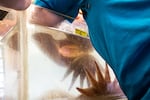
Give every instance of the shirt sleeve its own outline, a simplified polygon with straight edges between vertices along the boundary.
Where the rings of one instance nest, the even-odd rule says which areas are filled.
[[[81,2],[81,0],[35,0],[35,1],[34,3],[39,6],[52,10],[57,12],[56,14],[60,15],[64,17],[70,21],[72,22],[77,15],[78,13]]]
[[[111,63],[113,70],[114,70],[122,88],[127,96],[129,100],[146,100],[150,99],[150,1],[148,0],[110,0],[109,5],[107,1],[107,12],[105,12],[107,21],[101,24],[106,25],[103,29],[105,40],[106,40],[104,48],[106,47],[108,48],[103,51],[107,55],[107,60]]]

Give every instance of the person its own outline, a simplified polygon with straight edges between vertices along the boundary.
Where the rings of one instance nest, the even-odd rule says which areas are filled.
[[[31,2],[31,0],[10,0],[12,1],[8,0],[1,0],[0,2],[0,6],[1,6],[14,9],[17,10],[24,10],[30,6]]]
[[[96,50],[111,67],[113,70],[117,78],[122,89],[129,100],[146,100],[150,99],[150,51],[150,5],[149,7],[150,1],[148,0],[141,0],[137,1],[133,0],[35,0],[35,4],[37,5],[65,15],[66,16],[62,16],[56,13],[49,12],[46,17],[43,12],[39,18],[42,18],[43,22],[47,25],[52,26],[56,24],[65,19],[68,19],[71,23],[77,15],[80,8],[82,10],[84,18],[87,23],[89,30],[90,39],[93,45]]]
[[[35,4],[37,5],[55,11],[47,13],[41,9],[36,9],[42,14],[37,15],[42,23],[49,26],[53,26],[57,24],[67,18],[71,23],[77,15],[80,8],[82,10],[84,18],[87,23],[89,29],[89,33],[90,39],[93,45],[96,50],[111,67],[113,70],[117,78],[122,89],[129,100],[149,100],[150,98],[150,59],[150,5],[149,7],[150,1],[148,0],[35,0]],[[61,16],[60,13],[64,15],[66,16]],[[55,12],[60,12],[58,13]]]

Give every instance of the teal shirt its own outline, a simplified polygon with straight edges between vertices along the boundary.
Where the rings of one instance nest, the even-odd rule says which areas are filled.
[[[89,28],[90,39],[91,39],[93,45],[99,54],[104,58],[114,71],[117,78],[118,78],[120,85],[124,92],[127,96],[129,100],[150,100],[150,0],[36,0],[35,4],[48,8],[73,17],[76,17],[79,9],[82,9],[84,16]]]

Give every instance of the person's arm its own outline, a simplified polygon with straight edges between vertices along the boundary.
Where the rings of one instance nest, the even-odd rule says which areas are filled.
[[[35,15],[32,15],[32,22],[39,24],[41,24],[47,26],[54,26],[56,25],[65,19],[70,20],[68,21],[72,22],[78,14],[79,8],[81,5],[82,1],[80,0],[34,0],[34,4],[38,6],[32,11],[34,12],[30,13]]]
[[[49,27],[55,26],[59,23],[64,20],[64,17],[58,15],[45,8],[37,6],[32,6],[33,8],[31,12],[29,13],[31,13],[30,16],[31,14],[30,21],[31,23],[47,26],[51,26]]]
[[[0,6],[5,6],[3,7],[11,8],[17,10],[23,10],[27,8],[29,8],[27,7],[31,4],[31,0],[1,0],[0,2]]]

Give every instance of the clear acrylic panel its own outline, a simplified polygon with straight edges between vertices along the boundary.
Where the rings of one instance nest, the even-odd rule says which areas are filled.
[[[24,74],[25,74],[24,70],[25,66],[24,61],[24,55],[25,53],[23,52],[25,47],[22,42],[25,42],[24,37],[22,40],[22,38],[25,33],[26,27],[25,29],[26,24],[25,26],[26,21],[25,16],[26,15],[22,14],[26,12],[17,11],[10,9],[2,7],[0,7],[2,11],[6,11],[7,12],[6,16],[1,19],[0,24],[1,25],[0,30],[0,40],[2,52],[2,57],[3,73],[4,79],[3,84],[3,95],[2,100],[24,100],[23,98],[27,95],[23,95],[28,92],[24,92],[24,88],[26,88],[24,84],[25,80]],[[23,29],[22,27],[23,25]]]
[[[61,24],[55,27],[50,27],[46,24],[41,21],[44,20],[48,20],[42,17],[44,13],[48,15],[51,11],[41,7],[32,5],[25,11],[21,12],[17,11],[17,22],[12,29],[6,34],[2,40],[4,50],[5,74],[5,89],[4,96],[5,100],[98,100],[102,99],[108,100],[127,99],[121,90],[113,72],[109,66],[105,62],[97,53],[93,47],[90,41],[89,37],[85,37],[78,34],[76,34],[72,31],[66,31],[69,29],[62,29]],[[76,26],[70,23],[69,26],[73,27]]]

